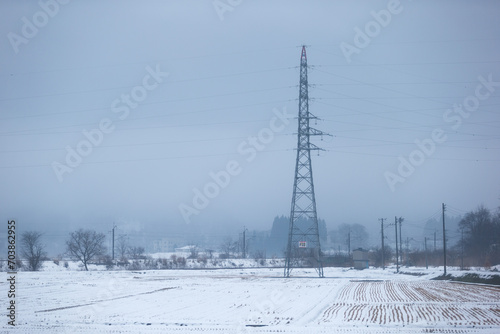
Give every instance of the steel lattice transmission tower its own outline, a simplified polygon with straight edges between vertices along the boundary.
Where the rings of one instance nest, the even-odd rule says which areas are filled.
[[[310,142],[310,137],[318,135],[329,135],[320,131],[310,127],[310,121],[318,118],[309,113],[307,65],[306,47],[302,46],[300,69],[298,135],[297,153],[289,229],[284,276],[289,277],[291,272],[294,267],[310,266],[315,267],[320,277],[323,277],[323,270],[315,196],[314,190],[312,166],[311,161],[311,151],[318,150],[322,150]]]

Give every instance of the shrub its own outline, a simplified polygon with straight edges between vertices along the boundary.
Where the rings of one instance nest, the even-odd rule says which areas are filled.
[[[141,264],[139,260],[135,260],[129,265],[128,269],[131,270],[138,270],[142,269],[142,268]]]
[[[178,265],[181,267],[185,267],[186,263],[186,259],[183,257],[178,257],[177,260]]]
[[[203,255],[204,256],[200,256],[197,258],[197,262],[199,263],[203,263],[201,264],[206,265],[208,261],[208,260],[207,256]]]
[[[159,259],[158,260],[158,264],[159,262],[160,269],[169,269],[170,265],[169,261],[167,261],[169,260],[165,258],[161,258]]]
[[[114,264],[112,259],[111,256],[107,255],[99,259],[101,263],[105,265],[107,270],[111,270],[113,268]]]
[[[24,265],[22,261],[19,257],[16,256],[16,267],[19,269],[23,269],[24,267]]]

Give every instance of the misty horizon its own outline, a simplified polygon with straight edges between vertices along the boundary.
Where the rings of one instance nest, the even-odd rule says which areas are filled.
[[[20,231],[37,230],[61,244],[74,229],[91,228],[109,234],[115,224],[119,232],[143,242],[149,238],[169,238],[186,243],[196,238],[209,244],[230,235],[235,240],[245,227],[252,231],[270,231],[275,217],[290,214],[296,155],[299,69],[302,44],[306,45],[309,65],[309,111],[319,118],[313,126],[333,136],[313,139],[313,143],[326,150],[312,156],[318,217],[325,220],[329,232],[344,224],[364,224],[370,236],[370,245],[378,245],[380,218],[404,217],[408,233],[427,237],[425,226],[429,219],[439,219],[442,202],[447,204],[447,218],[459,217],[483,205],[493,211],[500,206],[498,111],[500,88],[498,3],[486,0],[479,5],[466,1],[433,3],[428,1],[290,2],[242,2],[230,10],[215,7],[210,0],[194,7],[184,3],[151,1],[146,5],[133,2],[63,2],[51,8],[35,3],[2,3],[0,58],[0,183],[2,187],[0,214],[3,220],[16,219]]]

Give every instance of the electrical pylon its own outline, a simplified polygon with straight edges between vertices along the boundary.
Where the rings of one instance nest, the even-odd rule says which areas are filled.
[[[311,151],[318,150],[323,150],[310,142],[310,137],[318,135],[329,135],[320,131],[310,127],[310,121],[318,118],[309,112],[307,66],[306,46],[302,46],[300,66],[299,105],[297,154],[290,219],[288,240],[284,273],[284,277],[290,277],[291,270],[295,267],[315,267],[320,277],[323,277],[323,270],[315,196],[314,190],[312,166],[311,161]]]

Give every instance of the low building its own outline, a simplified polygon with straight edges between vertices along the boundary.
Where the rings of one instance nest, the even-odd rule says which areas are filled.
[[[360,269],[358,270],[368,269],[369,267],[369,252],[360,248],[353,251],[353,257],[354,269]]]
[[[150,252],[156,253],[163,252],[167,252],[171,249],[171,245],[168,239],[164,238],[156,240],[152,240],[151,247],[153,249],[149,249]]]
[[[175,251],[176,253],[191,254],[192,251],[196,251],[196,252],[200,251],[198,247],[193,245],[188,245],[186,246],[175,248]]]

